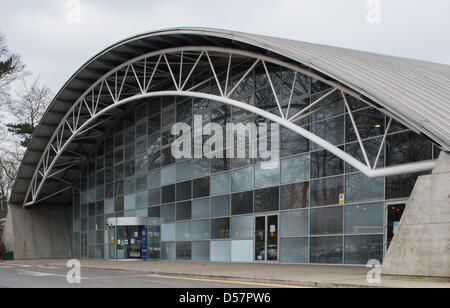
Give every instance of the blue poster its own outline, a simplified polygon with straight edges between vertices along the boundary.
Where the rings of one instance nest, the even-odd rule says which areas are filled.
[[[143,228],[142,233],[142,239],[141,252],[141,256],[142,260],[147,260],[147,228]]]

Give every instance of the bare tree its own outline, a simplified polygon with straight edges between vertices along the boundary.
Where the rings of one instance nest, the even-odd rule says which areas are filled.
[[[24,152],[30,141],[33,133],[46,109],[51,101],[52,93],[48,87],[40,84],[38,76],[32,83],[28,83],[23,79],[17,89],[15,99],[10,99],[7,103],[4,112],[5,116],[10,123],[5,125],[0,119],[0,200],[8,200]]]
[[[10,100],[7,105],[11,117],[15,119],[15,121],[6,125],[8,128],[8,132],[12,133],[20,138],[20,143],[23,147],[27,147],[31,139],[33,133],[43,115],[51,101],[52,95],[52,91],[46,86],[40,84],[38,76],[31,84],[22,79],[22,83],[17,92],[18,99]]]

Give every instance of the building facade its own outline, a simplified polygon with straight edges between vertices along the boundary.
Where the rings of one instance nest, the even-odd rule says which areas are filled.
[[[303,43],[210,29],[172,29],[136,37],[120,43],[102,52],[79,71],[59,93],[43,120],[40,134],[53,123],[42,144],[34,143],[42,151],[34,157],[30,151],[24,159],[34,160],[23,187],[18,183],[12,201],[32,208],[48,203],[65,206],[70,256],[75,258],[140,259],[146,254],[150,260],[181,260],[225,262],[362,265],[373,259],[382,262],[396,231],[409,197],[419,175],[430,174],[440,153],[448,151],[448,109],[439,104],[441,97],[428,87],[428,92],[421,89],[441,81],[439,73],[449,68],[433,64]],[[216,151],[213,158],[174,157],[172,146],[178,136],[171,131],[176,123],[189,124],[193,138],[197,130],[204,132],[211,122],[225,129],[227,124],[277,124],[279,143],[279,158],[270,163],[260,155],[250,157],[251,140],[256,140],[257,155],[264,138],[259,134],[233,134],[234,148],[244,145],[246,157],[227,156],[228,144]],[[199,141],[202,148],[208,141],[208,131]],[[195,125],[195,116],[203,116],[201,125]],[[267,149],[277,146],[268,141]]]

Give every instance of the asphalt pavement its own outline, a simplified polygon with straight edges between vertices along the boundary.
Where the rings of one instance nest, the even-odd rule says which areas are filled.
[[[0,264],[0,288],[267,288],[282,287],[282,285],[237,281],[230,281],[214,279],[205,279],[190,277],[181,277],[165,275],[155,275],[122,271],[91,269],[81,268],[81,283],[68,283],[66,277],[68,270],[64,268],[38,265],[4,264]]]

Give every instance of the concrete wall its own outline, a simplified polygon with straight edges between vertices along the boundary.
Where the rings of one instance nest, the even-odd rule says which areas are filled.
[[[42,205],[25,209],[20,206],[10,206],[8,214],[6,226],[3,235],[3,239],[7,250],[14,252],[15,259],[47,259],[45,258],[64,259],[70,257],[69,242],[69,234],[65,215],[65,211],[63,207],[48,207]]]
[[[382,274],[400,276],[450,277],[450,156],[446,153],[441,153],[436,166],[431,175],[422,176],[418,179],[408,202],[397,231],[392,241],[382,265]]]

